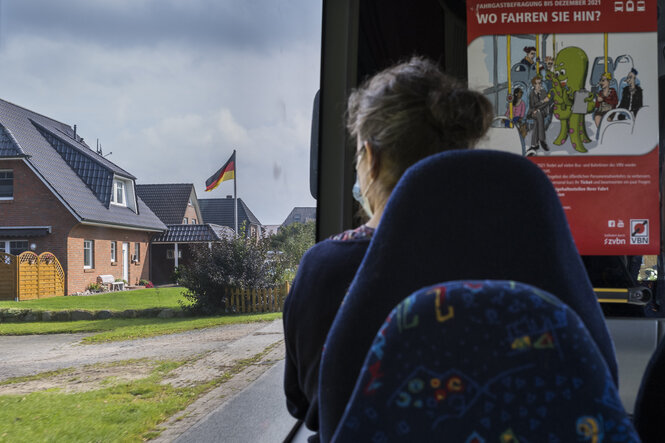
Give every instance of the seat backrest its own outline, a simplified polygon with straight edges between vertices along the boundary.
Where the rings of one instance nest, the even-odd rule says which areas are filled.
[[[513,280],[535,285],[557,296],[580,316],[600,350],[616,382],[617,369],[613,346],[598,303],[572,238],[563,210],[551,182],[539,167],[523,157],[498,151],[460,150],[441,153],[422,160],[407,170],[392,193],[367,252],[331,327],[322,356],[319,390],[320,433],[324,440],[331,437],[348,401],[368,349],[378,329],[394,306],[410,294],[423,287],[444,281],[478,279]]]
[[[634,419],[635,427],[644,443],[651,443],[662,442],[664,433],[663,426],[665,422],[665,340],[662,340],[656,349],[650,360],[645,371],[637,397],[634,409]]]
[[[409,441],[502,442],[525,441],[539,442],[612,441],[635,442],[639,439],[623,407],[606,364],[580,318],[557,298],[532,286],[506,281],[458,281],[433,286],[419,290],[399,304],[381,327],[368,353],[348,406],[333,441]]]

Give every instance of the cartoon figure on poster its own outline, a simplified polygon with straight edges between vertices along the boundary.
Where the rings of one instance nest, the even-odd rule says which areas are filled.
[[[482,90],[490,101],[495,104],[497,116],[487,138],[480,144],[482,148],[503,150],[527,156],[572,155],[641,155],[651,151],[658,141],[653,135],[658,134],[656,62],[648,50],[653,45],[649,37],[639,33],[606,34],[554,34],[507,36],[483,36],[473,41],[469,47],[470,70],[476,69],[470,76],[470,86]]]

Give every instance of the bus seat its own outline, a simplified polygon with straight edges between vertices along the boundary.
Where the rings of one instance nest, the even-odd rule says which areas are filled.
[[[665,340],[661,340],[650,360],[645,371],[637,396],[634,409],[634,425],[641,438],[644,443],[660,443],[663,439],[663,424],[665,420]]]
[[[606,113],[602,119],[598,131],[600,135],[599,140],[601,144],[605,141],[611,140],[616,142],[620,140],[628,142],[633,132],[633,126],[635,122],[634,116],[629,110],[621,108],[615,108]]]
[[[528,84],[531,76],[528,67],[521,63],[516,63],[518,64],[513,65],[511,69],[511,76],[512,82],[516,82],[524,84]]]
[[[348,406],[332,441],[488,441],[554,441],[563,442],[586,441],[640,441],[622,405],[607,365],[579,316],[557,298],[532,286],[514,282],[489,280],[448,282],[419,290],[397,305],[376,335],[364,363]]]
[[[599,92],[598,84],[602,75],[605,71],[605,58],[602,56],[595,58],[592,66],[590,79],[591,91],[594,92]],[[613,79],[614,79],[614,64],[611,57],[608,57],[608,61],[607,68]],[[616,88],[616,80],[615,82],[615,86],[609,85]]]
[[[331,327],[322,356],[319,389],[320,434],[325,442],[331,438],[352,392],[366,354],[379,327],[393,308],[408,295],[425,286],[452,280],[485,279],[513,280],[531,284],[557,296],[580,316],[605,359],[613,378],[617,381],[617,365],[613,346],[600,307],[572,238],[561,203],[549,179],[537,165],[522,157],[504,152],[487,150],[457,150],[436,154],[420,161],[408,169],[393,190],[365,256]]]
[[[492,123],[485,136],[478,144],[478,148],[483,149],[504,151],[519,155],[525,155],[525,149],[517,127],[506,127],[506,122],[510,121],[509,117],[502,116],[498,116],[493,119]]]

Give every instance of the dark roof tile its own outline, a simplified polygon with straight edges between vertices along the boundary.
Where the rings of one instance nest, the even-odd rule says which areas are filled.
[[[235,225],[234,214],[234,198],[218,198],[214,199],[198,199],[204,223],[212,223],[229,227],[233,229]],[[262,226],[259,221],[250,210],[241,198],[238,198],[238,223],[239,229],[244,222],[253,225]]]
[[[168,230],[155,236],[152,240],[153,243],[184,243],[207,242],[217,241],[233,236],[233,231],[229,227],[208,224],[194,225],[175,224],[173,225],[167,225]]]
[[[147,184],[143,185],[136,185],[137,194],[166,225],[173,225],[182,223],[193,188],[193,184]]]
[[[82,221],[101,223],[151,230],[162,230],[167,228],[138,197],[137,200],[137,213],[126,207],[114,205],[105,205],[104,200],[111,197],[105,171],[133,180],[134,176],[91,150],[78,135],[75,140],[73,129],[67,125],[0,99],[0,124],[13,139],[23,153],[29,157],[26,161],[36,170],[38,174],[54,191],[71,211]],[[46,133],[54,144],[68,145],[62,151],[71,151],[71,158],[63,157],[47,139]],[[88,162],[88,167],[83,166],[77,172],[68,162]],[[108,192],[108,197],[98,198],[96,193]],[[85,180],[91,182],[90,187]]]

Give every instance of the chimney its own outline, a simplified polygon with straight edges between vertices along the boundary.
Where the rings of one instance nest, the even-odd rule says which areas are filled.
[[[73,127],[74,133],[73,139],[76,141],[77,139],[77,135],[76,137],[77,131],[77,127],[76,123]]]

